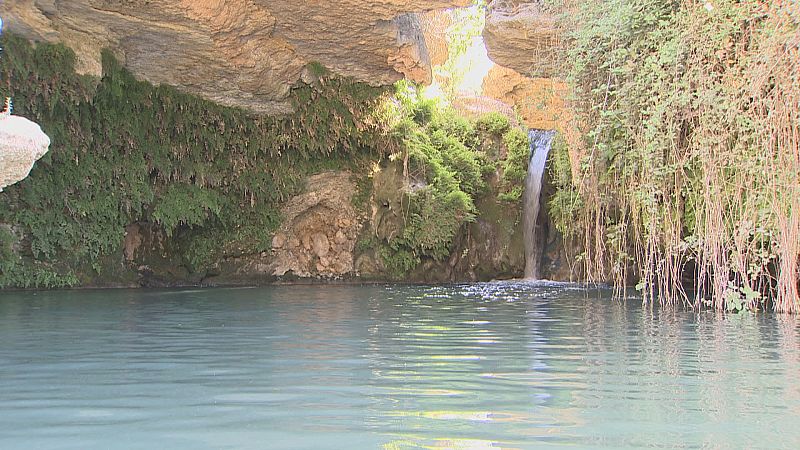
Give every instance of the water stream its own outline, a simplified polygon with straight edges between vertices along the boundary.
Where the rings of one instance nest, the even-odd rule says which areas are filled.
[[[531,153],[523,198],[523,231],[525,247],[525,278],[532,279],[539,279],[539,267],[542,251],[539,247],[536,232],[536,223],[540,208],[542,182],[545,166],[555,133],[555,130],[529,130]]]

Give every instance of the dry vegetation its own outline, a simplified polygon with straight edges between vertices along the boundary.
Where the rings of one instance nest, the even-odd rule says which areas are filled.
[[[773,308],[778,311],[800,313],[798,259],[800,255],[800,112],[800,4],[794,1],[720,0],[713,1],[613,0],[605,2],[585,2],[566,19],[571,25],[566,72],[570,75],[585,151],[577,175],[560,184],[554,203],[562,231],[582,244],[584,269],[590,279],[612,281],[623,294],[625,287],[635,282],[647,300],[729,310]]]

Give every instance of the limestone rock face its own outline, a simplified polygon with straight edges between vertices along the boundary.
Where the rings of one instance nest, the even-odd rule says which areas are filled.
[[[561,44],[559,24],[554,13],[546,9],[540,0],[493,0],[487,11],[485,28],[483,34],[489,57],[497,64],[514,70],[525,76],[543,78],[558,76],[557,60]],[[571,4],[571,0],[564,0],[564,6]]]
[[[355,244],[365,218],[354,209],[351,198],[355,192],[355,185],[350,179],[352,175],[348,172],[327,172],[310,177],[307,181],[305,192],[292,198],[282,210],[283,223],[273,238],[271,255],[262,269],[267,275],[281,277],[288,274],[305,278],[309,277],[335,279],[354,275],[354,252]],[[251,267],[244,271],[252,271]]]
[[[572,120],[573,113],[568,108],[565,100],[569,92],[567,84],[561,80],[550,78],[528,78],[513,70],[495,65],[490,71],[483,83],[483,91],[484,95],[514,106],[527,127],[533,129],[557,129],[563,132],[563,125]]]
[[[478,96],[460,95],[450,103],[458,112],[467,117],[478,119],[483,115],[490,112],[497,112],[507,116],[514,126],[520,125],[517,122],[517,114],[513,107],[513,103],[502,97],[495,97],[491,96],[486,92],[483,93],[488,95]],[[495,86],[491,85],[492,89]]]
[[[448,28],[452,25],[451,17],[447,11],[437,10],[418,15],[420,23],[425,39],[431,65],[436,66],[444,64],[448,58],[449,52],[446,33]]]
[[[287,96],[291,86],[300,79],[307,63],[317,62],[339,74],[377,85],[386,85],[405,77],[422,82],[430,81],[430,60],[417,13],[467,5],[470,0],[207,0],[16,0],[0,2],[0,13],[9,31],[19,33],[31,39],[65,43],[76,51],[78,71],[100,75],[100,49],[108,47],[138,77],[156,84],[167,84],[225,105],[242,107],[259,113],[276,114],[290,111]]]
[[[483,95],[493,98],[514,106],[521,116],[526,126],[537,129],[557,129],[563,132],[573,116],[566,102],[569,93],[567,84],[561,79],[558,68],[560,55],[563,51],[561,37],[564,31],[557,18],[556,11],[548,10],[548,4],[537,0],[493,0],[487,9],[485,30],[483,34],[489,57],[498,65],[492,68],[483,82]],[[577,0],[564,0],[552,3],[560,8],[571,8]]]
[[[10,115],[5,117],[0,117],[0,192],[7,186],[15,183],[27,177],[35,162],[43,156],[49,149],[50,139],[41,129],[39,125],[22,117]]]
[[[566,49],[561,37],[573,24],[559,19],[576,10],[582,0],[560,0],[556,2],[543,2],[539,0],[493,0],[487,10],[485,30],[483,34],[489,57],[500,66],[492,68],[483,82],[482,94],[513,106],[520,114],[526,126],[537,129],[554,129],[560,132],[569,145],[573,176],[577,179],[584,150],[581,136],[574,111],[568,100],[570,96],[569,86],[564,80],[558,67]]]
[[[580,5],[578,0],[560,0],[556,2],[542,2],[538,0],[493,0],[487,10],[484,38],[489,57],[498,65],[491,69],[483,82],[482,94],[513,106],[521,115],[524,123],[528,128],[541,129],[557,129],[570,143],[570,148],[578,148],[575,124],[575,115],[567,99],[570,95],[569,88],[560,73],[560,61],[565,51],[565,45],[561,38],[570,25],[557,18]]]

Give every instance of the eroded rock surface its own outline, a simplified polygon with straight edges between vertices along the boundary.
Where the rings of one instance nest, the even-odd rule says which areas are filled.
[[[562,80],[555,78],[530,78],[522,75],[514,70],[498,66],[494,66],[483,82],[483,94],[509,105],[513,105],[527,127],[533,129],[555,129],[562,131],[565,124],[572,120],[573,115],[567,106],[566,99],[569,92],[567,84]]]
[[[291,199],[282,211],[283,223],[274,236],[272,242],[272,252],[268,262],[259,269],[270,276],[281,277],[288,274],[305,278],[309,277],[334,279],[354,275],[354,249],[359,233],[366,218],[354,208],[351,199],[356,189],[349,172],[328,172],[312,176],[308,179],[305,192]]]
[[[487,11],[485,28],[483,34],[489,57],[497,64],[514,70],[527,77],[547,78],[558,76],[558,58],[561,47],[561,29],[554,11],[549,11],[541,0],[493,0]],[[563,0],[565,6],[571,4],[571,0]]]
[[[430,59],[416,13],[467,5],[472,0],[304,0],[78,0],[64,1],[42,0],[16,0],[0,2],[0,11],[9,31],[20,33],[31,39],[65,43],[76,51],[78,71],[97,75],[101,73],[100,54],[101,48],[110,48],[136,76],[156,84],[169,84],[224,105],[237,106],[268,114],[287,113],[291,107],[286,100],[290,87],[300,79],[307,63],[317,62],[339,74],[377,85],[389,84],[403,77],[422,82],[430,81]]]
[[[23,117],[10,115],[4,117],[0,115],[0,192],[7,186],[15,183],[27,177],[35,162],[43,156],[49,149],[50,139],[41,129],[39,125]]]

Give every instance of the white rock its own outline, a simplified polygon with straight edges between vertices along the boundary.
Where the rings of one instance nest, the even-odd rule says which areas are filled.
[[[286,236],[282,233],[279,232],[274,235],[272,241],[272,247],[276,249],[281,248],[283,247],[286,241]]]
[[[7,186],[15,183],[27,177],[36,161],[42,157],[49,149],[50,139],[41,129],[39,125],[25,118],[11,115],[0,120],[0,191]]]
[[[317,256],[322,257],[327,256],[330,250],[330,245],[329,241],[327,237],[324,233],[317,232],[312,235],[312,239],[314,252]]]

